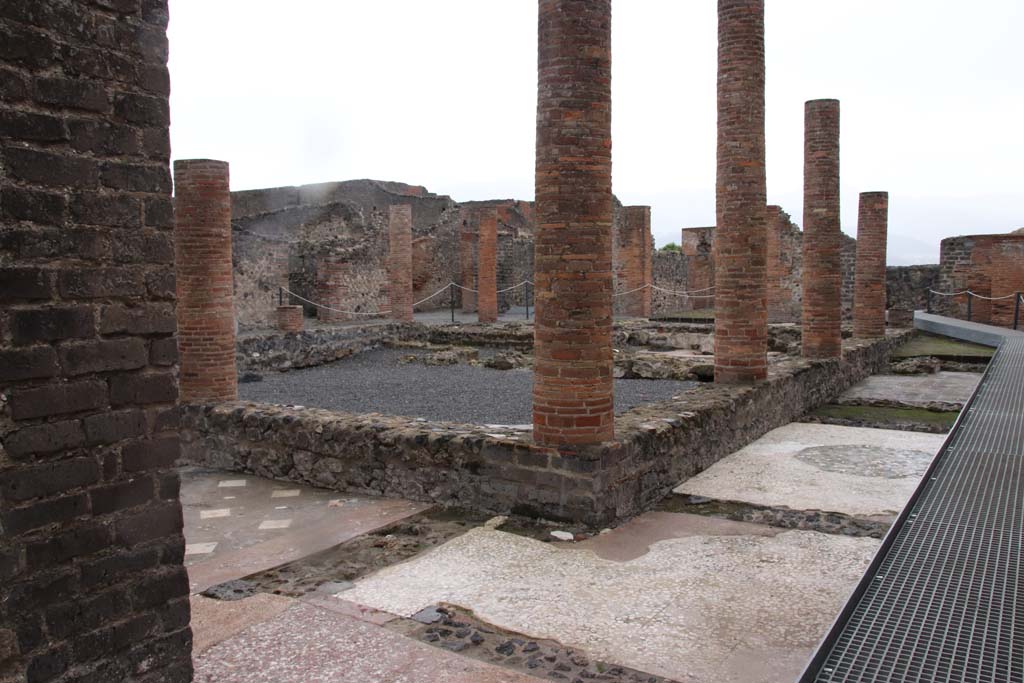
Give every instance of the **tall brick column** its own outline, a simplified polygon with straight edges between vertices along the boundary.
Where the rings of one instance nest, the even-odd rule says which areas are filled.
[[[886,325],[886,262],[888,215],[888,192],[868,192],[860,195],[855,274],[855,284],[853,318],[853,336],[863,338],[884,337]]]
[[[767,260],[766,207],[764,0],[719,0],[718,95],[718,135],[716,201],[717,225],[714,244],[715,270],[715,381],[727,383],[748,382],[763,379],[767,376]]]
[[[388,261],[390,310],[392,319],[404,322],[414,322],[413,310],[412,209],[412,205],[393,205],[389,209],[389,252]]]
[[[228,162],[212,160],[179,160],[174,163],[175,197],[175,253],[177,300],[177,314],[180,360],[180,391],[182,400],[237,400],[237,379],[231,224],[231,204]]]
[[[538,443],[551,446],[592,444],[613,439],[612,308],[611,78],[611,0],[539,0],[539,68],[536,150],[536,222],[535,255],[536,310],[533,404],[534,436]]]
[[[804,201],[802,350],[806,358],[837,358],[841,356],[841,253],[839,149],[840,133],[840,107],[838,99],[808,101],[805,106],[805,140]]]
[[[173,205],[171,191],[166,23],[167,1],[101,3],[0,1],[0,283],[0,619],[0,681],[154,681],[184,683],[192,680],[189,584],[182,562],[184,546],[178,475],[173,465],[179,456]]]
[[[496,322],[498,318],[497,271],[497,252],[498,248],[497,229],[497,211],[493,209],[485,209],[480,212],[477,269],[478,273],[477,280],[478,320],[485,323]]]
[[[651,209],[647,206],[626,206],[624,210],[624,217],[619,242],[619,259],[621,263],[621,288],[623,292],[633,292],[625,296],[622,311],[626,316],[646,318],[650,316],[651,306],[651,291],[649,287],[638,289],[650,283],[652,252],[652,238],[650,232]]]
[[[325,254],[318,257],[316,263],[316,297],[318,302],[328,308],[317,308],[317,317],[320,322],[330,324],[345,322],[351,320],[353,316],[339,311],[352,310],[347,308],[349,304],[349,284],[351,276],[351,267],[348,256]]]

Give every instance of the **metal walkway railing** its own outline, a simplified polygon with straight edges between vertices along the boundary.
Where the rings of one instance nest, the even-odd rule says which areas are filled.
[[[983,681],[987,683],[1024,683],[1024,427],[1024,334],[1007,331],[979,386],[902,514],[889,532],[868,571],[801,678],[801,683]]]

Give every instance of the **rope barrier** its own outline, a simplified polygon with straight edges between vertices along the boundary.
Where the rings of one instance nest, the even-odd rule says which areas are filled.
[[[453,285],[460,287],[456,283],[450,282],[433,294],[411,305],[414,307],[432,299],[437,296],[447,291]],[[469,291],[475,291],[474,289]]]
[[[479,293],[478,290],[465,287],[454,282],[451,282],[447,285],[445,285],[445,288],[452,286],[454,286],[465,291],[475,293]]]
[[[966,294],[985,300],[994,301],[1012,298],[1017,295],[1016,293],[1000,297],[989,297],[978,294],[970,290],[965,290],[953,293],[941,292],[931,289],[927,290],[936,295],[948,297],[952,297],[961,296]]]
[[[514,290],[527,284],[534,284],[528,280],[524,280],[524,281],[510,287],[503,289],[497,291],[498,294],[503,293]],[[475,291],[474,289],[470,291]]]
[[[388,314],[392,311],[364,312],[347,311],[333,308],[305,298],[291,291],[284,287],[279,287],[282,291],[302,301],[321,309],[342,314],[351,315],[358,315],[371,316]]]
[[[710,287],[698,290],[686,291],[678,291],[670,290],[651,284],[646,284],[638,288],[612,295],[615,297],[625,296],[649,288],[672,295],[693,298],[714,298],[715,294],[705,295],[701,295],[698,293],[712,290],[716,287]]]

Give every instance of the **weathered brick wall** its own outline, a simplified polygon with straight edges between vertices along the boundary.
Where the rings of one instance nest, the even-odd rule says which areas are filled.
[[[853,332],[856,337],[868,338],[885,336],[886,323],[886,260],[888,217],[888,192],[872,192],[860,194],[856,266],[855,296],[853,316]]]
[[[655,286],[672,291],[686,291],[689,284],[688,276],[690,260],[680,252],[658,250],[652,253],[652,282]],[[683,310],[684,304],[687,300],[656,289],[652,293],[652,317],[669,315]]]
[[[687,267],[688,279],[684,287],[676,288],[675,291],[700,292],[702,296],[698,298],[677,298],[677,309],[682,311],[714,309],[715,299],[705,297],[716,293],[711,289],[715,284],[715,272],[714,251],[715,227],[682,228],[680,246],[681,252],[687,259]]]
[[[714,236],[715,332],[715,381],[725,383],[750,382],[767,377],[767,258],[766,209],[764,4],[763,0],[719,0],[718,4],[717,159],[716,202],[717,229]]]
[[[614,263],[616,274],[615,288],[616,292],[615,307],[616,314],[634,317],[649,317],[651,313],[651,289],[645,285],[650,285],[651,259],[650,206],[629,206],[623,208],[621,217],[615,226],[616,244]]]
[[[311,299],[322,305],[316,310],[317,319],[324,323],[330,324],[349,321],[353,317],[346,312],[352,309],[346,308],[349,303],[349,284],[353,267],[353,260],[349,254],[323,254],[316,260],[316,275],[317,287],[315,296]]]
[[[814,100],[805,104],[804,187],[803,285],[802,343],[805,358],[835,358],[841,353],[841,261],[842,233],[840,228],[839,197],[839,102],[835,100]]]
[[[767,225],[768,320],[772,323],[800,322],[801,316],[802,294],[801,276],[802,272],[802,232],[791,220],[790,216],[780,206],[769,206]]]
[[[39,0],[0,3],[0,303],[0,437],[0,681],[189,681],[191,677],[188,581],[182,564],[184,548],[178,477],[172,466],[179,454],[175,404],[177,397],[171,185],[169,163],[166,4],[160,0],[85,3]]]
[[[1012,328],[1016,313],[1017,317],[1018,329],[1024,329],[1024,305],[1017,302],[1015,295],[1008,299],[1002,297],[1024,293],[1024,240],[998,242],[993,245],[990,260],[991,292],[998,300],[992,302],[992,311],[991,320],[992,324]]]
[[[455,281],[465,289],[460,289],[461,310],[465,313],[474,313],[477,309],[476,281],[478,246],[478,233],[469,227],[467,219],[466,224],[460,234],[460,278]]]
[[[304,328],[304,321],[303,308],[300,306],[286,304],[277,307],[277,315],[276,328],[283,332],[301,332]]]
[[[984,296],[991,296],[992,286],[990,269],[992,249],[998,245],[1024,243],[1024,235],[1009,233],[1005,234],[960,236],[945,239],[941,241],[939,272],[935,282],[935,291],[950,293],[969,290]],[[935,313],[963,319],[968,318],[968,305],[966,296],[948,297],[936,295],[932,297],[932,308]],[[991,322],[991,303],[974,297],[971,303],[971,319],[978,322]]]
[[[925,310],[927,303],[927,289],[936,287],[940,268],[938,264],[934,265],[898,266],[888,266],[886,272],[887,308],[906,311]]]

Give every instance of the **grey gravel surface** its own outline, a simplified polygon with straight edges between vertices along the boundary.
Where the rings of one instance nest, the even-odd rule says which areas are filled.
[[[387,349],[367,352],[332,364],[282,373],[265,372],[262,381],[239,384],[239,396],[244,400],[306,406],[355,413],[377,413],[474,424],[527,424],[531,422],[532,371],[526,370],[502,371],[462,364],[439,367],[426,366],[418,363],[400,364],[399,359],[411,351]],[[615,406],[617,414],[643,404],[669,399],[697,383],[663,380],[617,380],[615,384]]]

